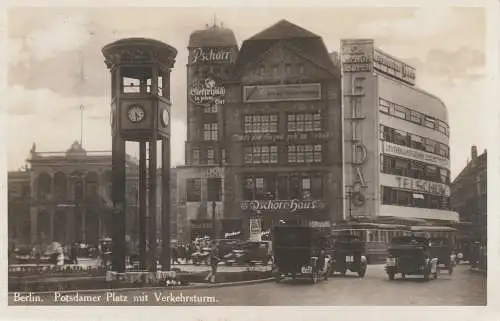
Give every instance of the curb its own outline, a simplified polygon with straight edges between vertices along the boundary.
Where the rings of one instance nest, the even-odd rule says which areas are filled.
[[[274,281],[274,277],[270,278],[261,279],[244,281],[235,282],[217,283],[213,284],[207,283],[200,283],[191,285],[181,286],[174,286],[170,287],[166,286],[162,287],[154,286],[156,287],[140,287],[120,288],[98,289],[71,290],[67,291],[47,291],[33,292],[31,293],[40,295],[45,294],[51,294],[56,292],[63,293],[81,293],[104,292],[108,291],[111,292],[121,292],[137,290],[187,290],[194,289],[213,288],[217,288],[235,286],[256,284]],[[8,295],[12,295],[18,292],[10,292],[9,290]]]

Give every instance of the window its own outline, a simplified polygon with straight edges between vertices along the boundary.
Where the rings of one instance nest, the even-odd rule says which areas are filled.
[[[391,128],[386,126],[383,126],[383,136],[384,140],[391,142],[393,142],[393,131],[395,131]]]
[[[221,156],[222,162],[223,164],[227,164],[226,151],[225,149],[221,149]]]
[[[288,178],[285,176],[279,176],[277,180],[277,194],[278,192],[277,198],[280,199],[288,199]]]
[[[265,194],[264,187],[264,178],[262,177],[257,177],[259,178],[255,178],[255,199],[262,200],[260,199],[264,199],[264,192]]]
[[[448,125],[445,123],[441,121],[438,121],[438,131],[448,136],[449,134],[448,129]]]
[[[408,146],[409,144],[408,134],[404,131],[397,130],[393,130],[394,136],[394,143],[400,145],[404,146]]]
[[[123,67],[121,70],[121,75],[122,77],[121,82],[122,92],[126,94],[131,93],[151,93],[152,81],[152,69],[147,67]]]
[[[387,113],[385,114],[390,114],[390,107],[389,102],[381,98],[379,98],[379,108],[380,112]]]
[[[322,145],[288,145],[288,163],[317,163],[322,161]]]
[[[412,200],[413,198],[412,192],[402,191],[398,190],[400,191],[396,191],[396,195],[397,199],[396,201],[398,205],[403,206],[412,206],[413,204]]]
[[[409,161],[407,160],[400,159],[396,159],[394,163],[394,167],[393,172],[401,176],[407,176]]]
[[[310,132],[315,131],[313,132],[321,131],[321,113],[319,112],[312,113],[288,114],[287,119],[287,124],[288,132]]]
[[[218,140],[218,124],[216,123],[207,123],[209,124],[204,124],[204,128],[203,135],[204,140]]]
[[[422,122],[422,115],[419,113],[414,111],[410,111],[410,121],[415,122],[413,123],[421,124]]]
[[[192,179],[187,179],[186,187],[187,197],[187,201],[190,202],[197,202],[201,201],[201,179],[197,178],[190,178]]]
[[[254,199],[254,179],[251,177],[247,177],[244,179],[243,198],[246,200],[250,200]]]
[[[435,119],[434,119],[430,117],[426,116],[425,119],[425,123],[424,125],[429,128],[434,129],[435,129]]]
[[[413,193],[413,203],[414,207],[424,208],[427,207],[427,200],[424,194],[418,193]]]
[[[323,190],[322,177],[320,176],[312,176],[311,179],[311,197],[314,199],[322,199],[323,195]]]
[[[406,119],[406,108],[405,108],[401,106],[396,106],[398,105],[394,106],[394,116],[395,116],[402,119]]]
[[[429,198],[429,208],[434,209],[439,209],[440,207],[440,197],[438,196],[430,195]]]
[[[253,146],[249,146],[245,147],[245,164],[276,164],[278,161],[277,150],[277,146],[265,145],[257,145]]]
[[[305,199],[310,199],[311,197],[311,182],[310,178],[302,178],[302,198]]]
[[[204,107],[204,113],[217,113],[218,111],[218,105],[214,103],[214,104],[209,105]]]
[[[426,167],[426,178],[433,181],[437,178],[438,172],[437,173],[437,168],[436,166],[428,165]]]
[[[422,137],[415,135],[410,135],[411,142],[410,147],[416,149],[421,150],[425,150],[424,144],[424,140]]]
[[[439,155],[440,155],[447,158],[449,157],[449,150],[447,146],[439,143],[438,146],[438,151]]]
[[[158,71],[157,84],[157,92],[159,96],[170,98],[168,96],[167,89],[168,91],[168,85],[166,84],[167,80],[166,74],[164,70],[160,70]]]
[[[410,167],[411,171],[410,173],[411,177],[419,179],[424,177],[425,173],[425,167],[422,163],[414,162],[410,162]]]
[[[215,153],[213,148],[207,148],[207,164],[211,165],[215,163]]]
[[[322,162],[322,145],[314,145],[314,157],[313,162],[317,163]]]
[[[245,115],[244,120],[244,132],[248,134],[251,133],[274,133],[278,132],[278,114],[267,114],[265,115]]]
[[[199,148],[193,148],[192,151],[192,164],[197,165],[200,163],[200,152]]]
[[[221,201],[222,199],[222,179],[220,178],[207,178],[207,183],[208,201]]]
[[[353,93],[356,94],[363,94],[363,84],[364,78],[358,77],[357,76],[354,80],[353,85]]]
[[[301,195],[301,182],[299,177],[295,176],[291,177],[290,176],[289,192],[290,190],[289,197],[292,199],[300,199]]]
[[[436,147],[436,142],[432,141],[434,140],[426,139],[425,149],[426,151],[431,153],[435,153]]]
[[[441,182],[445,184],[449,183],[448,182],[448,178],[449,176],[448,174],[448,170],[444,169],[441,169],[439,170],[440,174]]]

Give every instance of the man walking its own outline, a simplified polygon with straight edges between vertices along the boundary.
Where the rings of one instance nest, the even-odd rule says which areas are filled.
[[[219,247],[216,241],[212,241],[211,247],[210,258],[211,271],[210,272],[206,278],[210,283],[215,283],[215,278],[217,271],[217,267],[220,260],[219,253]]]

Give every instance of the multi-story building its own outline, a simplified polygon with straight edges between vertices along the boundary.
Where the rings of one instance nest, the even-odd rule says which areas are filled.
[[[79,241],[95,244],[103,237],[110,236],[113,223],[111,213],[111,151],[86,151],[76,140],[66,152],[39,152],[33,145],[28,162],[30,167],[23,171],[9,173],[8,189],[9,193],[9,239],[17,244],[48,244],[54,241],[64,244]],[[126,185],[127,200],[126,217],[127,238],[133,242],[137,240],[138,232],[138,165],[136,160],[128,155],[126,171]],[[171,231],[175,238],[177,229],[176,214],[171,215]],[[161,216],[160,198],[158,196],[157,214]],[[175,169],[172,178],[173,193],[175,193]],[[157,179],[162,179],[159,172]]]
[[[226,84],[226,93],[224,132],[223,138],[227,156],[225,169],[224,198],[225,214],[241,222],[243,233],[247,236],[251,230],[255,232],[270,230],[272,226],[283,221],[304,224],[328,225],[342,216],[342,137],[341,88],[340,69],[334,65],[321,37],[287,21],[283,20],[243,42],[230,80]]]
[[[458,214],[450,209],[450,164],[449,129],[447,108],[439,98],[415,86],[416,74],[414,68],[376,48],[373,40],[365,39],[341,40],[341,57],[343,77],[344,143],[344,159],[345,195],[346,202],[344,219],[374,218],[383,219],[408,220],[419,219],[427,221],[450,222],[458,221]]]
[[[178,174],[177,179],[178,191],[175,198],[179,214],[179,240],[188,241],[197,237],[218,235],[222,237],[226,233],[241,229],[233,228],[232,220],[226,217],[224,207],[224,167],[227,163],[225,146],[223,138],[225,134],[223,127],[225,120],[223,111],[226,106],[226,83],[231,73],[238,55],[238,47],[236,39],[232,31],[221,26],[214,25],[202,30],[194,31],[190,36],[188,48],[189,53],[187,67],[187,136],[185,154],[186,165],[176,168]]]
[[[451,205],[453,209],[459,213],[460,221],[470,223],[464,232],[474,240],[486,243],[487,239],[487,153],[486,149],[481,155],[478,155],[477,147],[472,145],[471,152],[471,159],[454,180],[451,184]]]

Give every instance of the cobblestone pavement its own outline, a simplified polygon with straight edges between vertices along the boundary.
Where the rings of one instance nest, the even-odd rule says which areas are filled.
[[[368,306],[387,305],[486,305],[486,276],[469,271],[469,266],[458,266],[450,277],[445,270],[440,275],[438,279],[423,283],[419,277],[409,277],[405,280],[399,279],[389,282],[382,265],[369,265],[366,278],[359,278],[354,274],[334,277],[315,285],[305,282],[298,281],[294,283],[287,281],[277,284],[273,282],[238,286],[179,290],[147,290],[148,300],[141,305],[172,305],[193,304],[200,305],[204,304],[227,305],[314,305],[337,306],[362,305]],[[142,294],[145,290],[131,290],[129,291],[117,291],[115,296],[104,291],[81,291],[78,295],[101,296],[100,302],[86,304],[99,305],[134,304],[134,297]],[[41,296],[44,304],[54,304],[54,294],[46,294]],[[13,304],[14,294],[9,294],[9,304]]]

